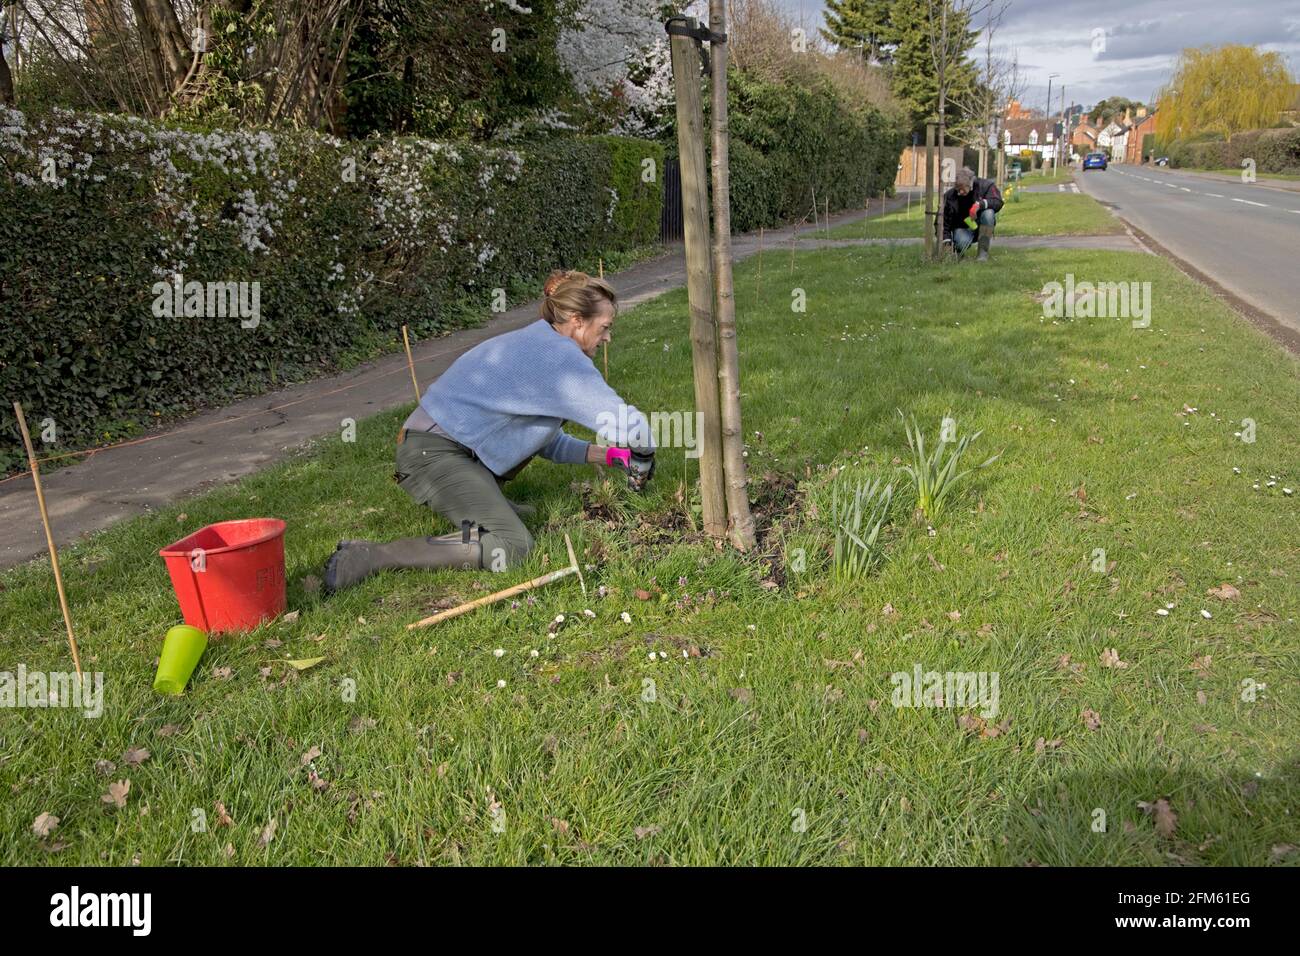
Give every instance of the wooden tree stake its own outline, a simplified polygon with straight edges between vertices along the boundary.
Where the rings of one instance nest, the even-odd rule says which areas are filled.
[[[73,630],[69,608],[62,579],[56,546],[53,537],[43,493],[38,464],[22,407],[19,402],[14,402],[14,409],[26,450],[48,546],[58,596],[67,633],[67,637],[78,679],[83,678],[78,649]]]

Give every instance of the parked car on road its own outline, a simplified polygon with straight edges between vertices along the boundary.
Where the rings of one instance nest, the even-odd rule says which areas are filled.
[[[1107,158],[1104,153],[1096,152],[1086,154],[1082,166],[1083,170],[1096,169],[1106,170],[1107,166]]]

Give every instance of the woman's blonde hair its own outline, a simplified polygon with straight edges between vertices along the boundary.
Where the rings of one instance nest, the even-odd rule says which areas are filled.
[[[591,319],[597,315],[602,301],[607,301],[613,306],[616,316],[618,306],[617,295],[611,285],[603,279],[576,270],[555,270],[547,279],[543,288],[543,298],[540,313],[541,317],[554,326],[565,324],[570,313],[575,313],[584,319]]]

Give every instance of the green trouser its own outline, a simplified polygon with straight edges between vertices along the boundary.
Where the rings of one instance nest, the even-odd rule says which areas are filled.
[[[416,502],[426,505],[446,518],[459,530],[466,521],[480,528],[483,567],[497,572],[521,562],[533,548],[533,537],[503,495],[501,484],[517,475],[528,462],[523,462],[503,478],[498,478],[467,447],[436,433],[406,431],[399,441],[396,456],[396,476],[399,484]]]

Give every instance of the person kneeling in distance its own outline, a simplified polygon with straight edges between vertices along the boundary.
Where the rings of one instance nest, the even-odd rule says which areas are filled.
[[[995,231],[996,215],[1003,208],[1003,201],[995,180],[978,178],[970,168],[964,167],[957,173],[954,186],[945,193],[943,209],[943,241],[945,250],[952,247],[959,258],[973,242],[978,242],[978,261],[988,261],[989,249]],[[968,218],[975,221],[974,229],[965,226]]]
[[[507,500],[501,488],[537,455],[565,464],[599,463],[626,471],[630,488],[642,492],[654,471],[654,448],[647,419],[608,386],[591,360],[602,343],[610,342],[618,296],[607,282],[578,271],[556,271],[546,281],[540,319],[523,328],[488,339],[461,355],[428,389],[399,432],[395,479],[416,502],[429,506],[461,530],[450,535],[408,538],[387,543],[342,540],[326,565],[323,584],[328,594],[356,583],[384,569],[488,568],[498,572],[525,559],[534,541],[521,519],[534,509]],[[614,447],[602,447],[567,435],[561,427],[568,419],[590,428]]]

